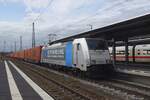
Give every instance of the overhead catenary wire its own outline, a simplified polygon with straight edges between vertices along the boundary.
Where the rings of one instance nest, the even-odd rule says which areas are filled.
[[[44,8],[45,10],[44,11],[40,11],[40,14],[32,21],[35,22],[41,17],[41,16],[48,8],[49,7],[50,7],[54,0],[50,0],[50,1],[46,7]]]
[[[123,1],[128,1],[126,0],[119,0],[113,3],[112,4],[111,6],[107,6],[106,8],[96,10],[96,12],[80,20],[79,20],[72,24],[71,25],[67,25],[67,27],[74,25],[75,23],[79,23],[80,21],[80,23],[87,20],[92,17],[98,15],[99,15],[99,13],[105,10],[106,11],[110,10],[110,8],[111,10],[113,6],[114,7],[115,5],[115,7],[122,4]]]
[[[106,8],[99,9],[94,13],[93,14],[86,17],[82,19],[68,25],[63,28],[64,29],[67,29],[65,28],[69,29],[69,27],[73,27],[75,24],[80,22],[80,23],[87,20],[92,17],[97,15],[101,12],[105,10],[105,11],[111,9],[112,9],[112,7],[119,5],[124,1],[127,1],[125,0],[118,0],[115,2],[111,4],[113,5],[109,6],[105,7]],[[50,6],[51,6],[54,0],[51,0],[45,8],[44,9],[46,10],[41,10],[39,15],[32,21],[35,22],[40,19],[40,18],[43,14],[48,8]],[[58,31],[53,33],[63,32],[62,31],[62,30]],[[56,24],[52,26],[50,27],[56,26]],[[91,23],[88,23],[85,25],[89,24]],[[64,31],[65,30],[63,30],[63,31]]]
[[[51,5],[53,1],[54,0],[51,0],[48,4],[46,8],[45,7],[43,13],[41,9],[41,11],[39,15],[33,20],[32,25],[33,29],[32,36],[32,48],[35,47],[36,42],[35,39],[35,26],[34,28],[35,23],[41,16],[47,9],[50,5],[51,7]]]
[[[122,2],[126,1],[128,0],[118,0],[114,2],[114,4],[113,2],[111,6],[107,6],[107,7],[101,9],[97,9],[94,13],[86,17],[81,19],[82,20],[75,21],[75,22],[70,24],[66,26],[64,26],[66,27],[62,29],[69,29],[69,27],[73,27],[75,24],[83,22],[87,20],[92,17],[97,16],[95,15],[100,15],[98,14],[105,10],[106,11],[110,10],[111,9],[113,8],[111,7],[115,7],[122,4]],[[60,31],[56,31],[56,33],[63,31],[61,29]],[[87,25],[88,24],[92,24],[90,23],[86,23],[86,27]],[[53,25],[52,27],[56,26],[57,25]],[[92,28],[94,29],[93,26]]]
[[[44,9],[46,10],[43,11],[41,10],[39,15],[33,20],[32,24],[37,21],[41,16],[47,9],[47,8],[51,6],[51,5],[54,0],[50,0],[50,1],[46,7]],[[16,41],[15,43],[15,47],[14,45],[15,50],[13,51],[16,51]],[[24,49],[23,48],[20,43],[20,49]],[[24,29],[24,33],[25,31],[27,29]],[[31,23],[29,23],[30,24],[31,26]],[[27,25],[26,23],[25,25]],[[32,41],[33,41],[33,40],[32,39]],[[22,42],[22,41],[21,40],[21,42]]]

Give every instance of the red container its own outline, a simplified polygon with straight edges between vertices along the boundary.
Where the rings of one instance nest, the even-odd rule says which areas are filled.
[[[26,49],[25,52],[25,56],[24,60],[26,61],[30,61],[30,49]]]
[[[24,50],[24,60],[27,61],[28,53],[28,49]]]
[[[23,60],[24,58],[24,51],[25,50],[21,51],[20,52],[19,58]]]
[[[24,59],[27,61],[36,63],[40,63],[41,57],[41,52],[42,46],[38,46],[38,47],[31,48],[24,51]]]
[[[11,57],[24,60],[27,61],[36,63],[40,63],[41,58],[41,54],[42,46],[38,46],[33,48],[32,48],[20,51],[16,52],[11,54]]]
[[[31,61],[35,63],[39,63],[41,59],[41,52],[42,46],[40,46],[30,49],[30,53]]]

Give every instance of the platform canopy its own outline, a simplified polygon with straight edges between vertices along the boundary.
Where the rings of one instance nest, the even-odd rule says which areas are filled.
[[[52,42],[53,43],[63,42],[75,39],[76,38],[86,37],[87,38],[95,38],[99,37],[104,38],[108,40],[112,40],[113,38],[117,40],[115,41],[119,41],[124,40],[128,38],[134,38],[142,36],[148,36],[146,35],[150,36],[150,14],[148,14],[146,15],[132,19],[122,22],[115,24],[100,28],[86,32],[82,33],[72,36],[68,37]]]

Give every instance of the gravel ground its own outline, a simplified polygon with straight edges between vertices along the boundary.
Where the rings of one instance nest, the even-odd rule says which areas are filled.
[[[52,73],[47,70],[43,68],[36,67],[36,65],[33,65],[29,64],[19,61],[13,61],[17,66],[18,67],[24,72],[33,80],[42,88],[49,94],[54,98],[57,100],[83,100],[83,98],[79,97],[77,97],[77,94],[71,93],[65,89],[61,86],[59,86],[48,80],[49,79],[51,80],[53,80],[64,86],[65,86],[70,89],[79,94],[80,94],[90,100],[120,100],[122,99],[115,96],[115,95],[113,96],[106,93],[102,90],[94,86],[88,85],[81,82],[77,80],[72,79],[72,78],[56,74],[57,73]],[[45,76],[47,79],[45,79],[41,76],[38,74],[34,74],[36,73],[32,71],[34,70],[37,71],[41,74]]]

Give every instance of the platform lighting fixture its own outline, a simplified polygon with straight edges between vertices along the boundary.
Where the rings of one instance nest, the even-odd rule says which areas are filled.
[[[91,31],[93,29],[93,25],[89,24],[86,26],[90,26]]]

